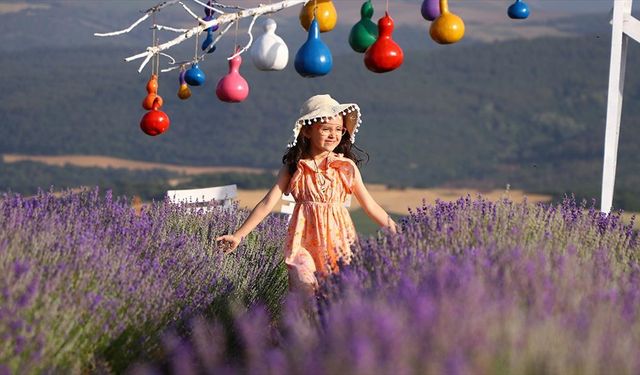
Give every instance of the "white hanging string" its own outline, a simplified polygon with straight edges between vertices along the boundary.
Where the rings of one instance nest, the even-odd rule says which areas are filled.
[[[158,45],[156,35],[156,27],[155,29],[156,23],[156,14],[154,11],[152,19],[153,26],[152,35],[152,46],[156,47]],[[155,70],[155,69],[157,65],[152,62],[152,69],[151,74],[157,74]],[[157,60],[157,53],[153,55],[155,56]]]
[[[197,63],[198,61],[198,56],[199,38],[199,33],[196,33],[195,38],[195,49],[193,63]]]
[[[248,30],[249,40],[247,44],[241,49],[237,50],[237,46],[235,53],[226,60],[230,60],[243,53],[247,50],[249,49],[252,44],[253,40],[252,29],[259,15],[254,15]]]
[[[233,52],[235,53],[237,49],[237,36],[238,32],[239,22],[237,19],[235,22],[235,28],[234,41]]]
[[[155,73],[158,77],[159,79],[159,75],[160,59],[160,52],[156,53],[156,66]],[[156,41],[156,47],[159,43],[159,37]]]

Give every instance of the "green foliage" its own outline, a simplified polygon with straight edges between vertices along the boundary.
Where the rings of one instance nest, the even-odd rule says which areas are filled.
[[[146,171],[133,171],[122,168],[94,168],[78,167],[67,165],[63,167],[49,166],[35,162],[4,163],[0,162],[0,191],[10,191],[26,195],[37,194],[38,188],[60,190],[84,186],[99,186],[103,189],[112,191],[114,195],[131,197],[137,196],[146,201],[164,199],[167,190],[174,189],[184,189],[235,184],[242,189],[266,189],[273,185],[276,177],[270,173],[255,174],[251,173],[229,173],[207,174],[188,177],[180,174],[159,169]],[[177,178],[183,182],[176,185],[170,185],[168,179]]]
[[[124,195],[129,197],[138,196],[145,200],[162,200],[168,187],[167,180],[180,175],[160,169],[145,171],[131,171],[126,169],[110,168],[92,168],[78,167],[67,165],[63,167],[49,166],[40,163],[27,161],[14,163],[0,163],[0,191],[10,191],[26,195],[36,194],[39,188],[46,190],[52,188],[57,191],[84,186],[92,187],[97,186],[106,190],[112,190],[115,195]]]

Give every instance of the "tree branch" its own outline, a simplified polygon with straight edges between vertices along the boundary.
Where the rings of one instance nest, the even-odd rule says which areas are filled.
[[[253,17],[252,26],[258,16],[277,12],[286,8],[306,3],[312,0],[284,0],[277,3],[244,9],[234,13],[224,13],[217,18],[210,21],[205,21],[201,18],[196,16],[181,0],[171,0],[162,3],[146,11],[145,15],[134,23],[129,28],[115,32],[99,34],[95,32],[94,36],[112,36],[122,34],[128,32],[151,15],[151,13],[159,11],[162,8],[179,3],[193,16],[198,19],[199,25],[188,30],[175,38],[160,45],[147,47],[146,51],[126,58],[124,60],[128,62],[142,58],[145,58],[137,71],[141,72],[146,64],[150,61],[153,55],[157,54],[183,42],[202,32],[209,27],[227,25],[247,17]],[[238,54],[244,52],[252,44],[251,26],[249,29],[250,39],[249,43]],[[171,30],[166,26],[158,27],[158,25],[154,25],[157,29],[161,28]],[[216,3],[217,6],[231,7]],[[214,41],[214,44],[218,41],[222,34]],[[200,4],[200,1],[192,0]],[[177,28],[172,31],[178,31]]]

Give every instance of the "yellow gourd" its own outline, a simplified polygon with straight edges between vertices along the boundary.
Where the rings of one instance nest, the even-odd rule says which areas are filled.
[[[332,0],[310,0],[301,10],[299,17],[300,23],[307,32],[314,17],[314,10],[317,6],[316,14],[315,16],[321,32],[327,32],[332,30],[335,26],[337,22],[337,12]]]
[[[440,0],[441,15],[431,24],[430,31],[431,38],[438,43],[443,44],[449,44],[457,42],[463,38],[465,30],[464,22],[460,17],[448,11],[448,0]]]
[[[185,100],[191,97],[191,92],[187,84],[186,83],[180,85],[177,95],[180,99]]]

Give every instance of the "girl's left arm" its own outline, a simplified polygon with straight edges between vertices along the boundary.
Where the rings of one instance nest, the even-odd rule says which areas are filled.
[[[398,230],[397,225],[382,207],[375,201],[366,188],[362,180],[362,178],[358,168],[354,165],[354,180],[352,188],[352,191],[361,206],[370,218],[375,222],[382,227],[386,227],[393,233],[397,233]]]

